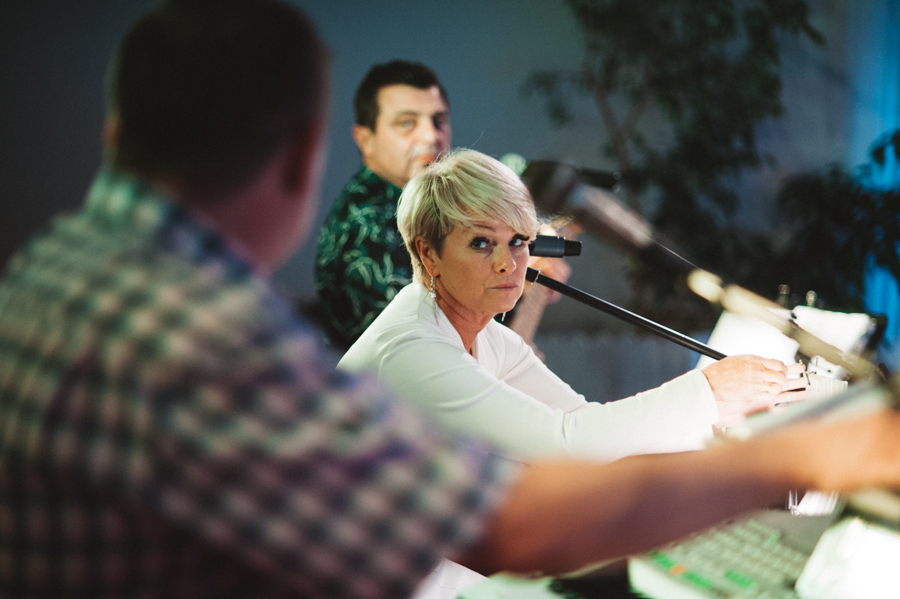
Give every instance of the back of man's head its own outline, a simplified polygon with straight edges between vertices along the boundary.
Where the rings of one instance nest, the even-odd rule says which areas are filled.
[[[398,60],[394,60],[389,62],[375,65],[368,72],[356,90],[354,101],[355,124],[366,127],[374,131],[379,112],[378,99],[378,93],[382,88],[392,85],[406,85],[419,89],[438,88],[445,104],[449,107],[449,102],[446,91],[433,71],[421,63]]]
[[[281,145],[322,117],[327,99],[327,53],[309,19],[294,9],[275,0],[166,0],[136,23],[121,43],[109,80],[109,112],[116,125],[111,151],[114,165],[149,179],[172,184],[194,198],[213,198],[234,191],[251,181]]]

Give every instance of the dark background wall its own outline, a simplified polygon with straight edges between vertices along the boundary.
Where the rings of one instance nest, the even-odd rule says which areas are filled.
[[[103,0],[75,3],[39,0],[35,2],[6,2],[0,5],[0,199],[0,262],[33,230],[55,213],[77,207],[98,165],[100,156],[100,131],[103,118],[103,79],[107,61],[129,22],[152,2],[122,2]]]
[[[576,165],[605,168],[598,151],[603,134],[593,106],[585,100],[576,101],[576,122],[559,130],[550,125],[539,99],[524,97],[519,88],[533,70],[577,65],[581,40],[572,17],[559,0],[458,0],[452,3],[345,0],[294,0],[314,19],[333,54],[333,97],[329,141],[329,160],[318,217],[320,223],[343,184],[358,167],[358,156],[349,134],[352,122],[351,95],[370,64],[396,58],[420,60],[437,70],[450,94],[455,146],[473,147],[497,157],[508,152],[567,161]],[[119,38],[135,18],[155,3],[148,0],[91,0],[77,2],[21,1],[0,4],[0,263],[5,262],[13,248],[56,213],[76,208],[100,162],[104,72]],[[852,165],[865,159],[865,146],[896,116],[872,105],[885,99],[869,97],[880,81],[869,76],[861,87],[854,77],[860,63],[880,73],[897,71],[897,56],[873,47],[872,23],[880,23],[887,38],[899,26],[883,15],[896,7],[898,0],[862,0],[850,11],[847,0],[813,0],[814,21],[830,41],[825,48],[787,44],[785,58],[786,119],[762,127],[762,141],[778,161],[778,166],[745,179],[745,217],[763,228],[775,219],[769,198],[784,175],[834,161]],[[573,283],[615,302],[628,303],[627,260],[598,242],[586,240],[585,255],[577,260]],[[311,297],[314,235],[276,276],[290,294]],[[549,327],[568,328],[618,326],[576,305],[561,302],[545,319]]]
[[[496,156],[513,151],[529,156],[551,156],[579,163],[597,163],[596,143],[592,137],[554,130],[545,118],[539,101],[524,98],[518,89],[531,69],[563,66],[578,60],[579,48],[575,24],[557,2],[541,0],[462,1],[447,3],[339,1],[325,2],[297,1],[312,17],[333,53],[333,106],[330,131],[330,156],[319,214],[320,222],[337,193],[360,163],[349,133],[352,124],[351,97],[358,82],[373,63],[398,58],[421,60],[439,72],[451,97],[455,144],[475,148]],[[3,3],[0,13],[0,192],[0,262],[5,261],[15,247],[53,214],[77,208],[100,161],[104,74],[109,59],[128,25],[155,2],[147,0],[91,0],[75,3],[42,1]],[[313,238],[279,274],[279,279],[293,294],[311,295]]]

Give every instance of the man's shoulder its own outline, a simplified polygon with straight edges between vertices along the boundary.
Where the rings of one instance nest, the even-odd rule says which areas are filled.
[[[332,209],[332,214],[340,214],[343,221],[368,212],[377,213],[382,213],[395,210],[402,190],[383,179],[363,165],[347,183],[341,191]]]
[[[76,214],[58,219],[42,234],[33,238],[12,257],[0,282],[0,294],[5,302],[20,302],[31,297],[33,315],[52,314],[73,326],[99,327],[111,339],[165,335],[175,331],[232,330],[244,326],[259,327],[264,321],[287,320],[287,304],[279,299],[269,284],[222,239],[211,233],[205,235],[189,226],[141,227],[131,225],[124,219],[109,224],[95,213],[83,209]]]
[[[397,203],[401,190],[380,178],[366,167],[362,167],[344,189],[323,224],[317,244],[317,271],[335,264],[342,270],[348,260],[363,259],[365,265],[375,264],[381,269],[386,258],[399,260],[399,265],[404,267],[405,249],[397,259],[390,256],[402,249],[403,243],[396,225]],[[409,264],[401,274],[405,281],[409,278],[411,268]]]

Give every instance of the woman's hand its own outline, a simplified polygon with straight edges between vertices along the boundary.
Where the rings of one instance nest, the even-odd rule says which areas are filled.
[[[540,271],[541,274],[554,279],[564,284],[571,275],[571,267],[561,258],[535,257],[529,258],[528,266]],[[554,303],[560,299],[562,295],[558,292],[545,288],[547,295],[547,303]],[[525,291],[527,294],[531,285],[526,285]]]
[[[779,360],[749,355],[725,357],[702,370],[712,389],[719,412],[719,420],[715,426],[722,427],[734,424],[750,413],[769,408],[777,403],[793,401],[805,398],[806,378],[802,376],[798,378],[788,378],[789,375],[798,375],[804,372],[803,364],[798,363],[787,366]]]

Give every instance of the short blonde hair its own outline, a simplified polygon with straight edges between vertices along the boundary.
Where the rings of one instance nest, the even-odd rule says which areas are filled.
[[[420,236],[440,254],[446,237],[457,227],[466,227],[485,220],[496,219],[508,225],[520,234],[531,237],[537,232],[538,220],[532,199],[527,188],[513,171],[497,160],[474,150],[460,149],[452,152],[440,161],[431,164],[421,173],[413,177],[405,187],[400,197],[397,216],[398,227],[412,259],[415,280],[424,281],[427,274],[415,246],[415,239]]]

